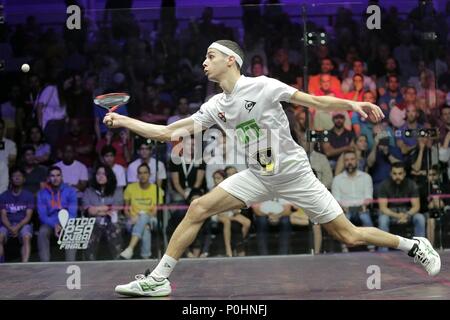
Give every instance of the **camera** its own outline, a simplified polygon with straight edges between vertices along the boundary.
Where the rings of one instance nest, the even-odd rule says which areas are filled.
[[[429,217],[435,219],[436,219],[440,218],[442,214],[442,210],[438,209],[431,209],[429,212]]]
[[[329,141],[328,134],[329,136],[329,131],[326,130],[322,131],[312,130],[308,130],[307,133],[307,141],[310,142],[327,142]]]
[[[436,128],[423,128],[421,129],[415,129],[397,130],[395,131],[395,135],[398,139],[399,138],[403,136],[409,138],[427,137],[434,138],[438,137],[438,129]]]

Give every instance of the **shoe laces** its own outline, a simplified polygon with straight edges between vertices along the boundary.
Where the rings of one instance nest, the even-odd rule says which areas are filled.
[[[414,257],[414,263],[417,263],[418,260],[424,267],[428,267],[431,262],[431,261],[427,256],[424,250],[419,247],[417,251],[415,256]]]
[[[138,281],[145,280],[150,274],[151,273],[149,269],[145,269],[147,270],[143,273],[145,274],[139,274],[135,275],[135,279]]]

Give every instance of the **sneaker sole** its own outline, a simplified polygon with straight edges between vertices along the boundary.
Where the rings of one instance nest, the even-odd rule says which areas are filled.
[[[162,297],[169,296],[171,293],[171,289],[169,289],[163,288],[158,290],[152,291],[147,292],[149,293],[142,292],[142,293],[125,289],[117,289],[116,287],[115,292],[117,293],[126,296],[130,296],[135,297],[139,296],[150,297]]]

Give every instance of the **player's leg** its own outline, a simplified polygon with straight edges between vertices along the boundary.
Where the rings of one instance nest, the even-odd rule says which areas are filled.
[[[419,261],[428,273],[433,276],[439,273],[441,265],[439,254],[433,248],[428,239],[421,237],[414,237],[413,240],[394,235],[373,227],[355,227],[345,216],[341,214],[333,220],[322,225],[333,237],[349,246],[364,245],[372,245],[402,250],[412,257],[414,257],[415,262]]]
[[[245,203],[219,187],[215,187],[210,193],[192,201],[185,216],[175,230],[170,240],[165,254],[151,274],[139,275],[136,281],[123,285],[116,286],[115,291],[120,294],[134,296],[149,296],[156,297],[169,295],[171,291],[170,283],[167,279],[173,270],[178,260],[195,239],[200,229],[207,218],[215,214],[225,211],[244,207]]]
[[[331,194],[320,181],[316,178],[312,172],[305,172],[296,178],[286,183],[274,186],[277,190],[278,195],[296,206],[303,208],[313,222],[317,222],[323,225],[326,230],[334,237],[349,246],[364,245],[373,245],[392,248],[399,249],[407,253],[415,259],[415,262],[419,261],[430,275],[434,275],[438,273],[440,269],[440,257],[426,238],[416,237],[412,240],[397,236],[373,227],[357,227],[352,224],[343,213],[342,209]]]
[[[185,217],[178,226],[172,236],[169,242],[166,254],[174,259],[178,260],[191,243],[194,241],[202,225],[207,218],[213,215],[221,212],[244,207],[245,203],[221,188],[217,187],[207,194],[193,201],[189,207]]]
[[[150,296],[165,296],[171,293],[170,283],[167,279],[173,270],[178,260],[189,246],[195,239],[201,227],[207,218],[221,212],[241,208],[252,203],[267,200],[269,191],[261,182],[258,178],[247,169],[231,176],[223,181],[209,193],[191,202],[185,217],[177,227],[172,236],[165,254],[151,273],[137,276],[137,280],[125,285],[120,285],[116,287],[115,291],[121,294],[127,295]]]

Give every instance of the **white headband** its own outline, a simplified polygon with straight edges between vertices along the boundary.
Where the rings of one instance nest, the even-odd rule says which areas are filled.
[[[214,42],[209,46],[208,50],[209,48],[213,48],[216,49],[229,56],[233,56],[240,67],[242,67],[243,63],[243,61],[241,57],[235,52],[227,47],[224,46],[216,42]]]

